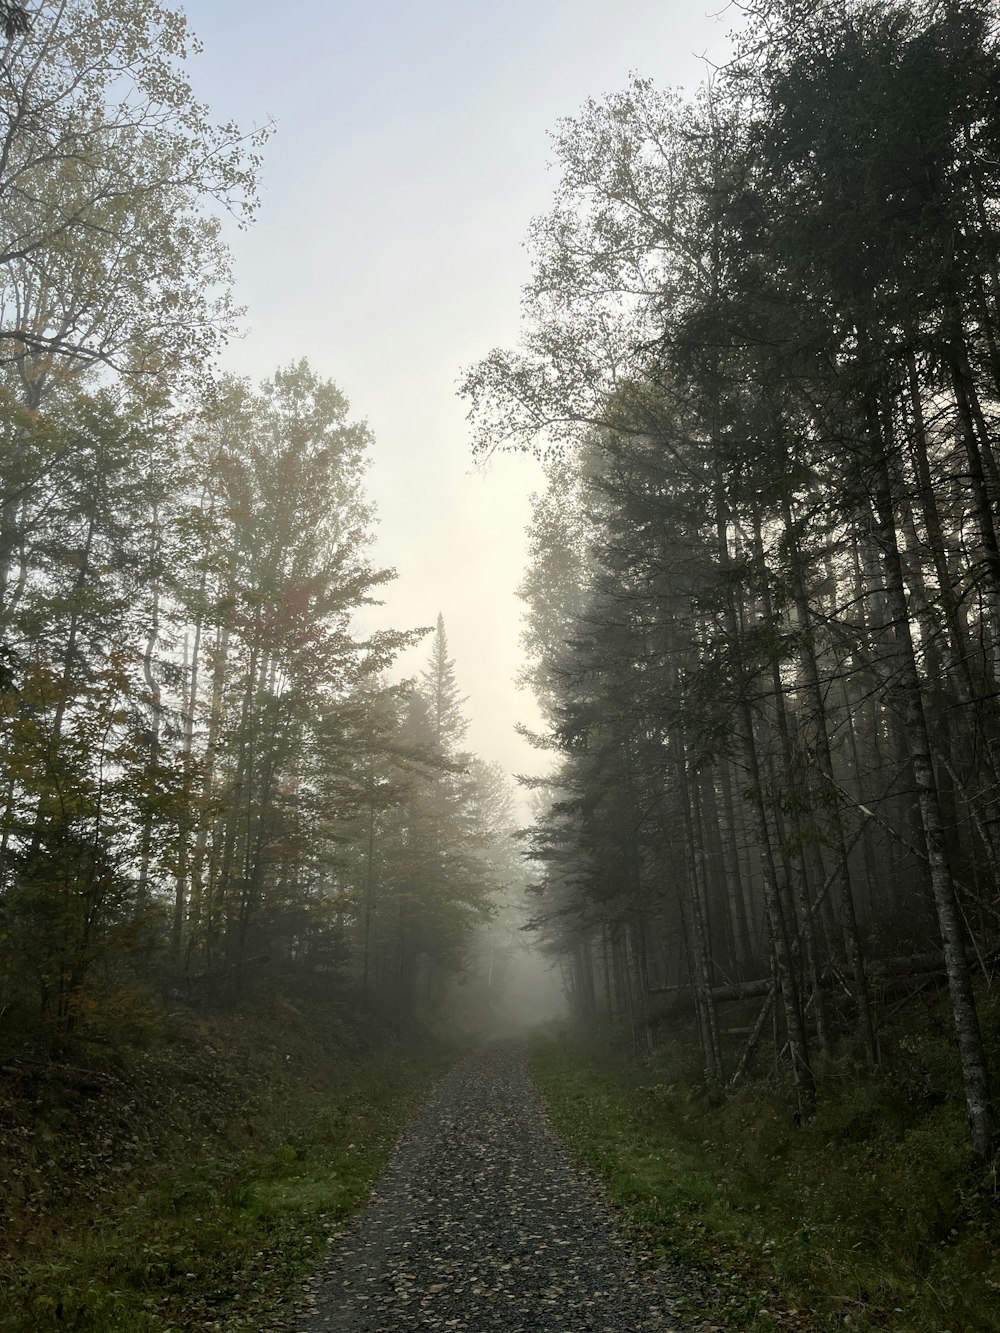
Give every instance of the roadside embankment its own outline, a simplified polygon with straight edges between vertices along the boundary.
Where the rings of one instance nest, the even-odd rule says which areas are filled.
[[[84,1048],[60,1058],[22,1057],[0,1067],[0,1331],[11,1333],[72,1329],[87,1333],[181,1333],[200,1328],[224,1330],[279,1328],[286,1298],[343,1220],[365,1198],[410,1112],[452,1058],[444,1045],[424,1036],[401,1041],[373,1030],[365,1043],[324,1021],[287,1007],[277,1017],[246,1014],[208,1020],[175,1013],[145,1047]]]

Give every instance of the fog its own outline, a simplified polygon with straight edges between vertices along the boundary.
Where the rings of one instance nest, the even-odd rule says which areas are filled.
[[[264,151],[260,212],[250,230],[226,232],[234,252],[235,298],[246,306],[245,335],[226,350],[224,367],[257,378],[301,356],[339,385],[376,437],[367,486],[379,512],[375,558],[398,571],[377,622],[397,628],[432,624],[441,611],[471,720],[469,746],[510,773],[538,773],[546,763],[514,730],[516,722],[538,727],[534,700],[516,686],[522,609],[515,591],[523,575],[529,495],[542,481],[536,462],[526,455],[496,458],[483,474],[474,470],[464,406],[455,395],[460,372],[492,347],[516,341],[521,288],[530,275],[524,241],[531,218],[552,205],[551,130],[590,98],[625,86],[632,70],[668,85],[693,86],[705,72],[704,52],[719,60],[733,14],[682,0],[621,0],[612,13],[600,0],[519,0],[499,5],[452,0],[360,4],[307,0],[283,11],[279,22],[264,1],[198,0],[186,9],[205,49],[192,63],[193,86],[219,116],[234,115],[244,126],[273,119],[276,133]],[[419,650],[402,659],[398,670],[413,673],[424,661]]]
[[[516,938],[486,926],[477,936],[469,953],[470,962],[466,971],[449,986],[443,1012],[459,1031],[478,1039],[524,1034],[555,1021],[563,1022],[569,1018],[568,998],[565,987],[566,975],[559,959],[545,957],[539,950],[532,935],[521,931]]]

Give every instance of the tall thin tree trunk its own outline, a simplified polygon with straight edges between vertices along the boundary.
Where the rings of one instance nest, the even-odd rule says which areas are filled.
[[[815,1085],[803,1022],[780,886],[771,843],[763,792],[761,767],[757,751],[749,694],[742,657],[742,639],[731,588],[724,590],[724,611],[727,633],[738,676],[737,718],[742,754],[750,784],[751,802],[762,875],[763,891],[774,946],[775,962],[782,992],[793,1075],[806,1114],[811,1114],[815,1104]],[[716,537],[720,572],[729,569],[728,509],[721,460],[716,456],[715,499]]]
[[[870,1000],[858,927],[846,845],[839,817],[835,816],[831,823],[829,835],[835,863],[843,940],[852,975],[859,1025],[869,1066],[876,1066],[878,1057]],[[790,506],[786,500],[784,506],[784,519],[792,564],[795,602],[802,635],[802,649],[799,658],[812,709],[812,732],[815,749],[815,761],[821,772],[833,778],[834,769],[826,718],[826,706],[812,641],[812,618],[802,573],[801,559]]]
[[[687,770],[687,760],[682,748],[678,744],[677,772],[687,850],[688,873],[686,877],[688,911],[691,924],[694,961],[693,977],[697,999],[703,1018],[703,1041],[707,1075],[713,1082],[720,1082],[724,1076],[715,1002],[712,990],[713,981],[710,956],[703,907],[702,891],[704,875],[692,809],[692,787]]]
[[[986,1162],[992,1154],[994,1118],[985,1055],[966,951],[961,913],[947,857],[943,827],[933,771],[930,746],[894,521],[893,491],[878,412],[873,408],[870,414],[870,432],[874,487],[874,500],[888,609],[896,630],[895,692],[899,698],[911,757],[952,1004],[973,1149],[979,1160]]]

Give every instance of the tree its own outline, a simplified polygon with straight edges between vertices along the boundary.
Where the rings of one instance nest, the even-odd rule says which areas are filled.
[[[56,368],[102,362],[119,370],[152,372],[173,380],[204,365],[236,316],[227,294],[228,260],[220,239],[218,212],[224,209],[245,224],[254,214],[259,151],[268,131],[246,134],[233,124],[213,125],[206,109],[194,100],[182,66],[193,43],[184,16],[150,0],[133,0],[110,7],[91,0],[39,0],[27,24],[10,37],[2,60],[2,92],[6,115],[0,142],[0,355],[17,374],[30,406],[36,407]]]
[[[559,865],[556,920],[584,1010],[593,1012],[603,971],[611,998],[624,968],[612,938],[595,954],[596,931],[615,926],[619,893],[600,895],[629,871],[633,904],[665,873],[686,943],[687,967],[671,983],[692,993],[710,1072],[719,1068],[710,1010],[723,993],[714,972],[728,954],[772,974],[738,983],[784,1001],[785,1035],[804,1110],[813,1100],[809,1048],[856,1024],[870,1063],[878,1059],[865,952],[890,930],[905,948],[929,948],[933,915],[954,1012],[974,1151],[984,1161],[993,1148],[989,1094],[962,922],[978,921],[976,946],[992,947],[1000,865],[996,847],[997,684],[996,371],[998,32],[994,13],[977,0],[906,7],[893,1],[798,4],[753,4],[736,60],[686,105],[642,81],[562,122],[555,139],[561,174],[555,208],[532,228],[533,271],[521,348],[492,353],[464,379],[478,449],[532,446],[556,456],[575,445],[591,554],[585,591],[560,589],[558,549],[539,547],[525,586],[534,605],[556,591],[555,633],[533,632],[550,727],[544,743],[564,753],[563,792],[537,842],[543,865]],[[635,978],[665,955],[666,922],[647,912],[632,958]],[[830,984],[846,958],[853,985],[849,1008]],[[753,940],[752,920],[765,908],[766,938]],[[634,789],[634,809],[601,817]],[[536,533],[558,529],[541,507]],[[745,1070],[759,1024],[736,1068]]]
[[[27,32],[30,24],[30,19],[22,0],[4,0],[0,5],[0,24],[3,28],[5,37],[9,42],[16,36]]]
[[[26,1000],[23,983],[31,977],[40,1011],[63,1033],[70,1032],[88,1003],[98,961],[103,961],[108,979],[129,977],[133,962],[128,945],[148,933],[150,897],[137,865],[135,836],[153,808],[166,829],[175,813],[176,787],[171,767],[152,753],[138,642],[143,582],[132,532],[143,528],[145,437],[109,394],[78,400],[72,417],[59,428],[15,413],[7,424],[31,436],[32,448],[61,457],[59,481],[31,535],[31,558],[21,551],[17,579],[4,599],[2,625],[11,671],[3,702],[0,742],[4,771],[0,892],[11,994],[19,1008]],[[146,846],[144,860],[162,865],[163,838]],[[150,802],[149,767],[156,766],[156,798]]]
[[[218,966],[242,983],[248,959],[268,932],[271,919],[290,910],[298,896],[329,868],[318,829],[337,824],[336,795],[341,819],[354,812],[343,765],[348,747],[337,748],[341,783],[332,783],[328,763],[330,738],[346,726],[354,732],[354,694],[367,688],[410,636],[386,632],[361,642],[351,634],[350,617],[390,575],[367,561],[372,511],[361,489],[369,435],[363,425],[349,421],[347,399],[302,362],[280,371],[255,393],[246,381],[227,380],[204,416],[201,450],[204,481],[215,494],[215,523],[207,529],[205,589],[199,578],[196,610],[215,626],[215,644],[204,646],[213,678],[211,697],[197,700],[192,681],[186,705],[190,717],[206,719],[209,747],[200,819],[190,862],[189,909],[194,944],[210,970]]]
[[[461,712],[465,700],[460,695],[454,672],[454,661],[447,656],[447,639],[443,617],[439,612],[433,637],[430,661],[422,673],[423,693],[428,703],[436,743],[446,755],[455,755],[469,725]]]

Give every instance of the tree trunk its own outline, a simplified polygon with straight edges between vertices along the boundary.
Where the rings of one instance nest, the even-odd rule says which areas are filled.
[[[946,854],[944,833],[931,759],[931,752],[895,528],[892,483],[877,412],[872,408],[870,426],[875,512],[883,565],[885,594],[890,617],[896,628],[895,640],[898,658],[894,672],[894,690],[899,700],[911,757],[952,1003],[973,1151],[983,1163],[991,1157],[993,1145],[993,1112],[986,1063],[956,892]]]

